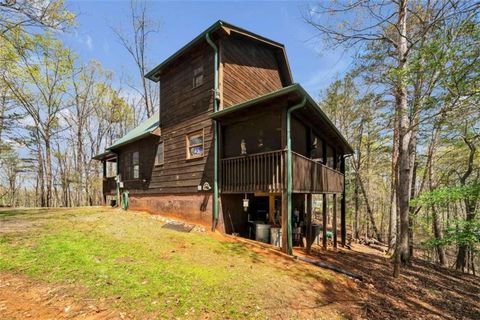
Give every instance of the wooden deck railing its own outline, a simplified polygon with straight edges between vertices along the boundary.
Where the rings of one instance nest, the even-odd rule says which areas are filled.
[[[293,188],[294,192],[317,193],[343,193],[344,175],[338,171],[316,161],[312,160],[292,151],[293,173]]]
[[[284,166],[286,159],[286,153],[281,150],[255,154],[229,158],[221,159],[221,166],[220,171],[221,177],[220,184],[221,192],[228,193],[259,192],[269,192],[276,193],[281,192],[285,187],[285,177]],[[305,157],[292,151],[292,161],[293,191],[300,193],[343,193],[344,175],[339,172],[320,163]]]
[[[284,156],[284,152],[280,150],[276,151],[255,154],[229,158],[221,159],[221,181],[220,185],[222,192],[281,192],[283,186]]]

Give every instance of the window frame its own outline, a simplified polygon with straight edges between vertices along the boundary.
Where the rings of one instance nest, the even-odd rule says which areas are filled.
[[[200,64],[193,67],[192,86],[193,89],[197,88],[203,85],[204,83],[204,68],[203,64]],[[197,83],[197,79],[201,79],[199,81],[199,83]]]
[[[155,166],[160,166],[164,165],[165,161],[165,146],[164,141],[161,141],[157,143],[157,147],[155,157]],[[159,154],[158,149],[160,146],[161,144],[162,148],[161,150],[162,152],[162,160],[160,163],[158,160],[158,156]]]
[[[205,155],[205,144],[204,137],[205,139],[204,130],[202,127],[202,129],[194,131],[191,132],[186,134],[186,158],[187,160],[198,159],[203,158]],[[202,148],[202,153],[201,155],[193,156],[190,154],[190,149],[194,147],[198,147],[199,146],[203,147]],[[190,142],[190,137],[192,137],[193,136],[201,136],[202,138],[202,142],[197,144],[191,145]]]
[[[140,157],[138,149],[137,151],[132,151],[131,155],[132,159],[131,161],[132,167],[132,180],[136,180],[140,179]],[[137,154],[137,160],[135,164],[135,161],[135,154]],[[135,173],[137,173],[137,177],[136,178]],[[137,170],[136,172],[136,167],[138,167]]]

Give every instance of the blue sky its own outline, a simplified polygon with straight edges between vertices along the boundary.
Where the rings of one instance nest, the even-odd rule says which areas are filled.
[[[216,21],[220,19],[284,44],[286,49],[295,82],[302,84],[313,97],[318,97],[321,90],[326,88],[329,84],[348,69],[351,59],[340,50],[323,50],[318,40],[312,40],[313,30],[302,21],[301,11],[306,9],[307,3],[292,1],[264,1],[226,2],[180,1],[176,2],[150,1],[148,5],[150,18],[158,21],[160,28],[159,33],[151,37],[148,47],[148,56],[151,67],[157,65]],[[98,60],[107,69],[114,71],[118,79],[119,75],[137,77],[137,72],[130,57],[120,44],[110,27],[128,27],[129,0],[117,1],[67,1],[67,7],[78,15],[76,30],[63,36],[65,43],[71,48],[85,61],[92,59]]]

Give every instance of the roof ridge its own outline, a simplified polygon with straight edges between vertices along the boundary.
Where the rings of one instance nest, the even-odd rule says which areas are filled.
[[[210,32],[216,31],[222,26],[232,29],[234,29],[248,36],[253,37],[265,42],[270,43],[270,45],[279,47],[285,50],[284,44],[278,42],[265,37],[253,32],[234,25],[230,23],[223,20],[218,20],[206,29],[199,34],[194,38],[179,49],[170,55],[154,68],[148,72],[145,76],[147,78],[154,81],[159,81],[155,75],[159,70],[172,61],[183,53],[192,46],[197,43],[202,39],[205,39],[205,35]]]

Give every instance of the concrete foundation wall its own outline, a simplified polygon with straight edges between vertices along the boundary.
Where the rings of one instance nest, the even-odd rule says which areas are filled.
[[[194,223],[210,227],[212,223],[212,199],[213,195],[210,193],[199,193],[195,194],[174,194],[136,195],[129,195],[129,209],[136,210],[146,211],[153,214],[159,214],[188,221]]]

